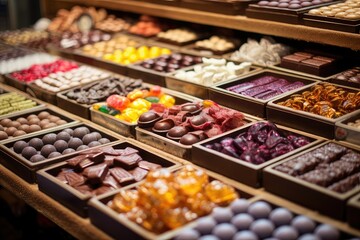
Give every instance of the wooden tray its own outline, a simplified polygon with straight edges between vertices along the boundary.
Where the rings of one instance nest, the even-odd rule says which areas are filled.
[[[45,193],[59,202],[77,214],[83,217],[88,217],[88,208],[87,203],[89,199],[93,197],[91,194],[84,194],[69,185],[64,183],[55,177],[60,172],[62,168],[70,166],[65,162],[69,158],[76,156],[74,155],[70,156],[64,157],[60,160],[62,162],[58,164],[39,171],[37,174],[39,190]],[[117,149],[123,149],[127,147],[135,148],[139,150],[139,154],[146,160],[154,163],[159,164],[167,168],[177,168],[180,164],[173,161],[169,159],[161,157],[150,152],[144,149],[127,142],[119,141],[106,146],[111,146]],[[133,186],[134,184],[129,185]]]
[[[285,162],[333,141],[328,141],[323,143],[291,157],[266,168],[265,169],[263,175],[264,178],[263,183],[265,190],[285,198],[326,215],[339,220],[344,220],[345,218],[346,201],[352,196],[359,192],[360,188],[359,186],[343,194],[332,191],[328,189],[305,181],[274,169],[277,166]],[[351,148],[350,145],[346,145],[342,143],[341,145]],[[357,148],[353,150],[359,151],[360,149]]]
[[[262,173],[264,168],[270,165],[293,155],[322,142],[322,139],[316,136],[277,125],[281,132],[286,134],[290,133],[308,137],[311,141],[309,144],[277,157],[258,165],[247,162],[242,160],[208,148],[204,146],[208,144],[219,143],[223,139],[229,137],[234,138],[240,134],[246,132],[255,122],[242,128],[232,130],[210,139],[194,144],[192,151],[192,162],[195,164],[228,177],[237,181],[253,187],[258,188],[262,186]]]
[[[339,121],[335,123],[335,139],[352,143],[356,145],[360,145],[360,128],[357,128],[352,126],[348,126],[347,123],[349,122],[353,122],[358,119],[360,119],[360,110],[358,110],[350,114],[348,114],[346,118]]]
[[[351,226],[355,228],[360,229],[360,194],[357,194],[357,195],[349,200],[347,204],[347,221],[349,224]]]

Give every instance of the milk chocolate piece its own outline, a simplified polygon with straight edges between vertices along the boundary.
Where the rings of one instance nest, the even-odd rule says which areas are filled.
[[[108,167],[106,163],[102,163],[97,165],[89,167],[88,166],[85,170],[84,168],[83,175],[85,175],[88,179],[88,181],[92,184],[98,184],[102,183],[106,176],[108,172]]]
[[[89,159],[94,162],[97,163],[104,161],[105,157],[104,152],[100,152],[98,153],[89,155]]]
[[[83,184],[84,184],[86,179],[81,175],[74,172],[67,172],[66,174],[65,172],[65,177],[69,185],[73,187],[79,186]]]
[[[110,146],[105,146],[107,147],[102,147],[101,149],[105,155],[119,156],[120,154],[119,152],[114,149],[114,148]]]
[[[110,168],[110,172],[113,177],[122,185],[129,184],[135,181],[135,180],[132,174],[131,174],[123,168],[116,167],[111,169]]]
[[[68,184],[68,182],[65,175],[66,175],[67,172],[73,172],[73,170],[68,168],[65,168],[61,169],[61,170],[59,174],[58,174],[56,178],[57,178],[61,181],[66,184]]]
[[[349,191],[355,187],[356,187],[360,185],[360,173],[355,173],[357,174],[354,174],[328,187],[330,190],[341,193],[344,193]]]
[[[104,163],[106,163],[109,167],[113,166],[114,158],[116,158],[116,156],[109,155],[105,155]]]
[[[71,166],[76,167],[78,166],[80,162],[81,162],[85,159],[88,158],[88,155],[81,155],[77,156],[67,160],[66,162]]]
[[[140,160],[142,160],[141,156],[135,153],[134,153],[130,155],[122,155],[114,159],[114,165],[116,165],[122,167],[127,170],[133,169],[137,164]]]
[[[105,186],[102,186],[92,191],[92,195],[93,194],[98,196],[110,191],[115,190],[115,188],[107,186],[103,185]]]
[[[74,187],[75,189],[84,194],[92,194],[93,189],[90,185],[86,184],[83,185]]]
[[[122,153],[121,155],[131,155],[135,153],[138,153],[139,151],[135,149],[130,147],[126,147]]]
[[[301,56],[308,58],[314,57],[312,56],[314,55],[306,52],[305,52],[295,52],[294,55]]]
[[[88,158],[87,158],[83,160],[78,164],[78,166],[80,169],[84,169],[91,166],[95,164],[95,162]]]
[[[135,180],[135,181],[139,182],[140,181],[146,177],[148,173],[148,171],[142,168],[138,167],[136,167],[131,173],[133,176]]]
[[[151,170],[155,170],[161,168],[161,165],[153,163],[146,161],[142,161],[138,162],[138,167],[139,167],[146,170],[150,171]]]
[[[117,189],[121,187],[121,186],[111,174],[110,172],[112,171],[108,171],[108,173],[103,182],[103,185],[111,187]]]

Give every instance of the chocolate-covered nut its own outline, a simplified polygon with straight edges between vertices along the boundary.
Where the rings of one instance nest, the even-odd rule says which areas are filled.
[[[71,138],[70,134],[68,132],[63,131],[59,133],[58,133],[56,137],[56,140],[63,140],[67,142],[71,139]]]
[[[76,137],[74,137],[70,139],[68,143],[68,147],[73,149],[77,149],[79,146],[83,145],[83,143],[81,139]]]
[[[54,144],[54,146],[59,153],[63,152],[64,150],[68,148],[68,143],[66,141],[62,140],[57,140]]]
[[[37,154],[37,152],[35,148],[28,146],[24,148],[23,149],[21,152],[22,156],[27,159],[30,159],[33,155]]]
[[[56,152],[56,148],[51,144],[48,144],[44,145],[41,149],[41,155],[43,155],[46,159],[52,152]]]
[[[30,159],[30,161],[34,163],[39,162],[45,160],[45,157],[39,154],[37,154],[33,155]]]
[[[53,158],[57,157],[62,156],[62,154],[58,152],[53,152],[49,154],[48,158]]]
[[[35,137],[37,138],[33,138],[29,141],[28,145],[29,143],[29,146],[33,147],[38,151],[40,151],[43,146],[44,146],[43,141],[39,138]]]
[[[26,142],[22,140],[19,141],[15,142],[13,146],[14,151],[17,153],[21,153],[23,150],[25,148],[30,145]]]
[[[56,140],[57,135],[54,133],[50,133],[45,135],[44,135],[42,139],[42,140],[44,144],[45,145],[50,144],[54,144]]]
[[[62,153],[63,155],[68,154],[75,152],[75,150],[71,148],[67,148],[69,149],[65,149]]]
[[[90,131],[87,127],[79,127],[75,129],[74,128],[73,137],[75,137],[81,139],[87,134],[91,132]]]

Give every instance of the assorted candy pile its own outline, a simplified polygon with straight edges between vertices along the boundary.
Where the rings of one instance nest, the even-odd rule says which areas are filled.
[[[11,77],[20,81],[25,82],[31,82],[38,79],[46,77],[52,73],[61,72],[66,72],[79,67],[77,63],[65,60],[58,60],[56,61],[51,63],[41,64],[35,64],[30,67],[30,68],[22,70],[17,72],[11,73]]]
[[[207,144],[206,147],[223,153],[230,156],[255,164],[260,164],[294,150],[297,148],[304,146],[310,143],[310,139],[300,136],[282,131],[276,127],[272,122],[260,122],[254,124],[245,132],[241,133],[234,138],[228,137],[222,139],[218,142],[213,144]]]
[[[123,190],[114,196],[113,200],[108,203],[111,208],[120,213],[124,214],[127,218],[148,230],[155,233],[160,233],[183,226],[187,223],[200,217],[209,214],[214,207],[219,206],[226,206],[239,196],[234,188],[217,180],[211,180],[205,172],[190,165],[187,165],[174,173],[166,169],[161,169],[149,172],[145,180],[134,189]]]
[[[222,133],[241,126],[245,124],[244,116],[241,112],[221,107],[215,103],[209,100],[205,100],[201,103],[187,103],[180,105],[176,105],[165,110],[162,114],[151,111],[144,113],[140,116],[138,123],[140,127],[149,129],[154,132],[173,140],[178,141],[182,144],[187,145],[191,145],[204,139],[218,135]]]
[[[93,105],[94,109],[113,116],[118,119],[131,123],[137,123],[140,115],[152,109],[157,112],[163,112],[167,108],[172,107],[175,103],[175,99],[171,95],[165,94],[159,86],[155,86],[149,89],[139,90],[141,89],[136,89],[127,94],[127,96],[122,96],[117,94],[109,96],[106,101],[106,103],[98,103]]]

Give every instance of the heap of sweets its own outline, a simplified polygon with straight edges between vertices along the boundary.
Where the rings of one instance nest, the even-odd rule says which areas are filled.
[[[249,62],[263,66],[271,66],[280,63],[282,57],[286,55],[290,54],[290,47],[280,43],[276,43],[273,39],[269,37],[264,37],[259,42],[253,39],[248,39],[247,42],[242,45],[238,50],[231,54],[230,59],[237,61],[245,61]]]
[[[103,135],[96,131],[91,131],[88,127],[82,126],[84,127],[80,127],[68,128],[63,130],[58,133],[51,133],[45,134],[42,138],[34,137],[27,141],[22,140],[16,141],[13,145],[12,150],[23,157],[31,162],[39,162],[44,160],[53,158],[72,153],[76,151],[84,150],[90,148],[102,145],[111,142],[108,138],[103,137]]]
[[[133,34],[134,34],[146,37],[150,37],[155,35],[159,33],[165,28],[164,24],[161,24],[158,19],[150,16],[144,15],[142,15],[137,23],[131,26],[128,31]]]
[[[53,92],[57,92],[73,87],[86,84],[87,83],[93,82],[105,79],[110,77],[111,75],[107,72],[88,66],[81,66],[66,72],[61,72],[53,73],[46,77],[38,79],[33,82],[39,87],[48,91]]]
[[[3,115],[20,111],[31,108],[36,106],[37,104],[36,102],[30,99],[28,99],[24,96],[14,92],[10,93],[0,94],[0,116]]]
[[[50,63],[40,64],[35,64],[28,68],[20,71],[11,73],[11,77],[15,79],[20,81],[29,83],[35,80],[46,77],[53,73],[62,72],[66,72],[75,69],[79,67],[77,63],[65,60],[60,59]]]
[[[310,15],[320,16],[350,20],[360,20],[360,1],[358,0],[347,0],[347,1],[326,6],[314,9],[311,9],[309,12]]]
[[[328,83],[319,83],[311,87],[310,91],[305,91],[299,94],[292,95],[286,100],[282,102],[278,102],[277,104],[297,110],[305,111],[328,118],[337,118],[346,114],[354,111],[360,108],[360,91],[356,92],[351,92],[346,90],[341,87]]]
[[[287,240],[334,240],[343,239],[339,230],[332,226],[327,224],[317,224],[316,222],[304,215],[294,215],[289,209],[281,207],[274,207],[262,200],[253,202],[243,199],[237,198],[227,207],[217,207],[213,209],[210,216],[199,218],[195,223],[195,227],[183,229],[175,238],[175,240],[242,240],[272,239]]]
[[[233,63],[235,62],[227,61],[225,59],[207,58],[202,58],[203,64],[195,65],[192,71],[186,71],[180,70],[175,73],[174,77],[180,79],[187,81],[196,83],[207,86],[213,85],[213,84],[235,78],[240,75],[250,72],[251,63],[245,62],[238,64]]]
[[[121,18],[118,18],[113,15],[109,15],[107,18],[100,22],[95,23],[95,28],[102,31],[107,32],[114,32],[112,33],[120,32],[124,30],[127,30],[130,26],[129,22]]]
[[[6,139],[11,137],[15,137],[42,130],[43,129],[47,129],[65,124],[68,122],[55,115],[53,115],[46,111],[42,111],[36,115],[34,114],[30,114],[26,117],[20,117],[16,119],[12,120],[8,118],[5,118],[0,121],[0,140]]]
[[[112,95],[107,98],[106,103],[98,103],[93,105],[93,109],[94,109],[113,116],[118,119],[130,123],[137,123],[140,115],[151,110],[159,112],[163,112],[167,108],[172,107],[175,103],[175,98],[163,92],[161,87],[157,86],[154,86],[149,89],[136,89],[132,91],[125,96],[122,96],[118,94]]]
[[[127,147],[123,149],[115,149],[110,146],[105,146],[81,152],[76,156],[65,161],[69,164],[59,172],[56,177],[64,183],[69,185],[84,194],[99,195],[128,185],[142,180],[145,178],[149,171],[161,168],[161,165],[147,161],[141,157],[138,150],[130,147]]]
[[[138,120],[139,127],[149,129],[153,132],[185,145],[191,145],[195,143],[241,126],[245,125],[244,116],[241,112],[235,110],[224,108],[209,100],[205,100],[201,102],[185,103],[181,105],[175,105],[161,113],[154,111],[150,111],[142,114]]]
[[[12,45],[22,45],[35,41],[39,40],[48,39],[50,36],[48,32],[42,31],[38,31],[31,29],[27,29],[23,30],[7,31],[1,33],[0,35],[0,39],[7,44]]]
[[[217,52],[222,52],[224,53],[236,48],[238,46],[239,42],[240,41],[233,40],[226,38],[217,36],[213,36],[208,39],[202,40],[195,42],[195,48],[201,50],[208,50],[216,53]]]
[[[139,45],[139,42],[125,35],[120,35],[122,36],[113,37],[111,40],[107,41],[103,41],[92,44],[88,44],[82,47],[81,52],[82,50],[82,53],[96,57],[101,57],[106,54],[111,54],[115,52],[117,50],[122,50],[127,48],[128,47],[135,47]]]
[[[53,32],[63,32],[67,31],[75,33],[79,31],[78,27],[77,22],[78,19],[81,15],[86,14],[90,15],[94,24],[98,23],[106,19],[107,15],[107,13],[105,9],[101,9],[97,10],[93,7],[85,8],[87,7],[74,6],[70,11],[65,9],[59,9],[56,16],[49,25],[47,29],[48,31]]]
[[[259,99],[266,100],[272,98],[276,96],[284,93],[305,86],[301,81],[291,82],[285,79],[272,76],[264,76],[259,78],[258,78],[251,81],[242,83],[232,86],[225,88],[228,90],[242,95]]]
[[[56,41],[52,41],[54,45],[60,48],[67,49],[76,49],[88,44],[91,44],[103,41],[106,41],[111,39],[111,35],[107,33],[104,33],[98,30],[91,30],[93,31],[83,32],[78,32],[74,33],[70,32],[66,32],[62,33]]]
[[[276,125],[270,122],[260,122],[252,125],[247,131],[240,134],[234,138],[226,137],[215,143],[205,145],[206,147],[223,153],[241,160],[255,164],[260,164],[304,146],[310,143],[310,139],[302,136],[284,132],[277,128]]]
[[[330,143],[285,162],[280,165],[275,167],[276,170],[280,171],[313,184],[323,187],[335,192],[341,193],[345,193],[359,186],[360,186],[360,155],[358,152],[335,143]]]
[[[166,55],[171,54],[171,50],[167,48],[164,48],[156,46],[141,46],[136,48],[134,47],[128,47],[122,50],[119,49],[114,51],[115,52],[105,54],[102,58],[105,60],[111,61],[117,63],[126,65],[134,63],[140,61],[158,57],[162,55]]]
[[[174,42],[179,44],[192,41],[198,39],[199,37],[199,35],[197,33],[187,29],[171,29],[164,32],[161,32],[157,34],[157,38],[158,38],[161,40],[168,42]]]
[[[134,189],[123,190],[114,196],[113,200],[108,203],[111,208],[127,217],[127,218],[148,230],[155,233],[161,233],[169,230],[178,228],[202,216],[209,214],[215,206],[226,206],[239,196],[234,188],[217,180],[211,180],[205,172],[190,165],[187,165],[174,173],[167,169],[161,169],[149,172],[145,180]]]
[[[75,101],[80,104],[88,104],[86,105],[97,103],[104,101],[111,95],[118,94],[116,95],[125,96],[136,89],[141,89],[142,85],[142,79],[133,79],[128,77],[122,76],[118,76],[103,81],[79,88],[76,88],[71,90],[65,94],[68,98]]]

